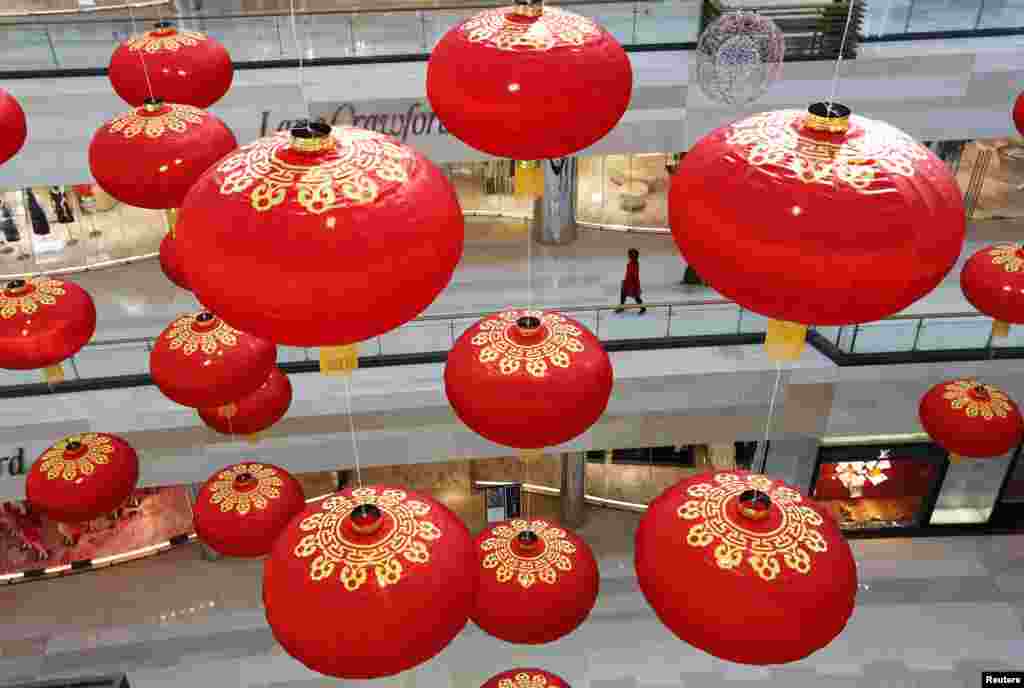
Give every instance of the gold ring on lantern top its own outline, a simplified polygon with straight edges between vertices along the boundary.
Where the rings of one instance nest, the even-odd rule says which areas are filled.
[[[281,132],[241,147],[218,165],[217,172],[224,175],[219,191],[224,195],[247,194],[252,208],[264,213],[286,203],[295,203],[308,213],[322,214],[334,209],[370,204],[407,183],[412,175],[416,162],[413,152],[393,138],[372,131],[346,126],[331,128],[324,126],[331,133],[308,137],[297,137],[288,132]]]
[[[1002,244],[994,247],[990,249],[989,253],[992,258],[992,263],[996,265],[1002,265],[1005,271],[1010,273],[1019,272],[1024,266],[1024,248],[1016,244]]]
[[[71,436],[47,450],[40,459],[40,470],[46,473],[47,480],[62,478],[68,482],[91,475],[95,472],[96,466],[108,464],[110,455],[114,453],[114,448],[109,437],[91,433]]]
[[[133,138],[141,134],[150,139],[159,138],[168,132],[177,133],[185,133],[189,126],[202,124],[205,114],[201,109],[188,105],[164,103],[161,99],[148,99],[144,105],[117,116],[110,122],[108,131],[113,134],[120,132],[127,138]]]
[[[826,104],[817,103],[808,114],[794,109],[759,113],[730,125],[726,142],[738,147],[738,152],[750,166],[757,168],[772,168],[771,174],[778,176],[778,170],[784,170],[789,178],[802,182],[830,185],[841,183],[861,193],[868,192],[873,184],[891,176],[914,177],[914,162],[927,159],[929,154],[927,149],[902,132],[882,122],[871,122],[870,128],[863,126],[864,119],[849,115],[849,109],[834,103],[833,108],[846,115],[828,117]]]
[[[483,364],[497,361],[501,374],[510,375],[525,367],[526,372],[533,377],[545,377],[549,364],[562,368],[569,368],[571,364],[570,354],[583,352],[585,347],[580,338],[582,331],[568,322],[565,317],[555,313],[544,313],[538,310],[530,311],[505,311],[481,321],[479,332],[470,340],[473,345],[481,348],[477,359]]]
[[[576,546],[566,539],[566,532],[541,520],[526,521],[517,519],[506,525],[496,526],[492,531],[492,536],[485,539],[480,545],[485,554],[482,563],[483,568],[495,570],[496,579],[501,583],[512,582],[524,588],[531,588],[538,580],[553,585],[557,580],[557,571],[570,572],[574,566],[568,555],[576,552]]]
[[[483,11],[466,21],[460,30],[469,42],[486,44],[499,50],[523,52],[539,52],[564,47],[579,47],[600,37],[600,31],[596,23],[589,19],[573,13],[550,7],[529,6],[522,9],[497,8]]]
[[[212,504],[219,505],[221,512],[235,511],[243,517],[251,511],[266,509],[270,501],[281,496],[280,489],[284,483],[277,471],[273,468],[262,464],[240,464],[221,471],[211,486],[209,499]]]
[[[21,279],[8,281],[0,295],[0,316],[4,319],[10,319],[20,312],[25,315],[32,315],[38,310],[40,305],[55,305],[58,297],[66,293],[61,281],[44,277]]]
[[[554,688],[554,685],[549,685],[547,677],[542,674],[530,674],[526,672],[516,674],[514,678],[504,678],[499,680],[498,684],[498,688]]]
[[[973,379],[961,379],[946,385],[946,390],[943,395],[944,399],[950,400],[951,407],[956,410],[963,409],[968,417],[980,417],[986,420],[990,420],[996,417],[1006,418],[1011,407],[1008,396],[997,388],[991,385],[982,384]]]
[[[141,35],[132,36],[126,43],[130,51],[136,52],[141,51],[151,54],[163,51],[170,52],[176,52],[183,47],[193,47],[207,40],[207,35],[201,32],[185,31],[181,32],[168,24],[147,32]]]
[[[780,557],[789,570],[802,574],[811,572],[813,554],[827,551],[827,542],[818,529],[824,522],[819,513],[802,503],[802,496],[796,491],[784,486],[777,486],[769,479],[761,475],[739,475],[725,473],[713,475],[713,482],[703,482],[688,487],[687,494],[692,497],[677,508],[678,517],[687,521],[700,521],[689,528],[686,540],[688,545],[701,548],[713,547],[716,565],[723,570],[736,570],[746,564],[764,581],[774,581],[781,572]],[[742,494],[751,490],[767,495],[770,501],[768,517],[762,519],[745,515],[739,501]],[[738,507],[734,514],[729,507],[735,502]]]
[[[310,580],[323,581],[337,572],[338,578],[347,591],[355,591],[367,583],[371,571],[380,587],[397,584],[405,572],[403,562],[424,564],[430,560],[429,544],[442,536],[442,532],[432,521],[421,518],[429,513],[431,506],[421,501],[408,499],[405,491],[365,487],[352,490],[351,496],[337,495],[320,502],[320,511],[303,519],[298,528],[307,533],[294,549],[294,556],[303,559],[310,558]]]
[[[221,348],[233,347],[237,345],[239,331],[231,327],[211,313],[205,311],[198,314],[180,316],[173,321],[164,336],[169,341],[169,349],[174,350],[181,349],[184,356],[189,356],[199,350],[208,355],[214,354]]]

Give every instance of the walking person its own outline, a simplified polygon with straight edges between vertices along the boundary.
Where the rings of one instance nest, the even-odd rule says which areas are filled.
[[[624,280],[622,282],[620,296],[620,306],[624,306],[627,297],[633,298],[637,304],[643,305],[641,297],[642,292],[639,279],[639,253],[637,249],[633,248],[628,250],[628,261]],[[646,311],[646,307],[642,307],[639,312],[642,316]],[[621,313],[625,310],[621,307],[615,310],[616,313]]]

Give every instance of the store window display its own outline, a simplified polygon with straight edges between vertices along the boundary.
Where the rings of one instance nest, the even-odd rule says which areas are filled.
[[[579,158],[577,196],[577,221],[582,224],[603,225],[641,229],[658,229],[667,227],[667,193],[671,171],[677,163],[677,157],[670,153],[645,153],[632,155],[587,156]]]

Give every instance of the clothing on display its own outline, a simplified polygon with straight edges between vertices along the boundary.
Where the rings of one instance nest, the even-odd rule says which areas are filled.
[[[58,186],[54,186],[50,188],[50,199],[56,216],[57,222],[62,224],[73,223],[75,220],[67,194]]]
[[[51,233],[49,222],[45,212],[31,189],[25,189],[25,195],[26,203],[31,221],[34,234],[38,236],[45,236]]]

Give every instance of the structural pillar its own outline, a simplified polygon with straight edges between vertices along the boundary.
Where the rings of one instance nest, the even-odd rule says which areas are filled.
[[[202,558],[208,561],[216,561],[221,559],[222,555],[212,549],[198,540]],[[201,485],[196,483],[188,485],[188,490],[190,507],[194,507],[196,502]]]
[[[533,219],[531,230],[534,241],[546,245],[565,245],[573,243],[577,239],[576,214],[576,203],[577,161],[576,157],[568,157],[558,160],[542,161],[544,176],[544,197],[534,201]]]
[[[563,524],[574,529],[581,527],[585,520],[585,483],[586,467],[585,452],[565,452],[560,455],[561,469],[560,504],[560,517]]]

